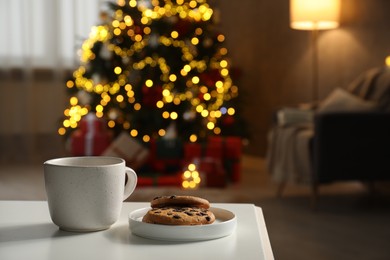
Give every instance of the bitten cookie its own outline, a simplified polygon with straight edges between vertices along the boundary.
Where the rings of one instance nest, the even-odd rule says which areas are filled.
[[[147,212],[142,221],[147,223],[169,225],[201,225],[210,224],[215,221],[215,217],[213,213],[209,210],[204,208],[182,207],[165,207],[161,208],[153,208]]]
[[[151,206],[152,208],[173,207],[194,207],[208,209],[210,206],[209,201],[205,199],[199,197],[191,196],[179,196],[173,195],[171,196],[162,196],[154,198],[151,202]]]

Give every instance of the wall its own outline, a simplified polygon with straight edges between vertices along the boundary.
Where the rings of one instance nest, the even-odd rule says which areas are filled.
[[[311,32],[294,30],[289,28],[289,0],[252,0],[230,1],[218,0],[213,4],[220,9],[221,30],[226,36],[226,43],[233,65],[240,68],[243,74],[239,84],[242,96],[245,102],[244,115],[251,124],[252,138],[246,150],[250,153],[263,156],[266,151],[266,136],[272,122],[271,118],[274,111],[283,106],[290,106],[311,101],[312,65],[310,47],[312,42]],[[326,97],[335,87],[343,87],[361,73],[370,68],[384,65],[385,56],[390,55],[390,20],[387,16],[390,5],[390,0],[342,0],[341,25],[339,29],[320,32],[318,41],[319,57],[319,94],[320,98]]]
[[[48,71],[42,75],[38,72],[37,75],[29,76],[27,72],[10,73],[2,78],[0,74],[0,88],[1,92],[0,97],[0,135],[7,135],[16,134],[21,135],[25,134],[29,135],[38,133],[41,134],[56,133],[59,125],[59,120],[68,101],[66,99],[66,91],[62,75],[55,75],[55,72]]]

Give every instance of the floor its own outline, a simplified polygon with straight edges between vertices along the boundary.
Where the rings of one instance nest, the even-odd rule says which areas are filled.
[[[338,183],[322,187],[317,211],[312,210],[309,203],[310,189],[304,185],[288,185],[280,199],[276,195],[277,185],[271,181],[270,177],[267,173],[264,158],[245,156],[242,159],[242,178],[239,184],[230,185],[226,188],[201,188],[191,191],[170,187],[140,187],[130,196],[129,201],[147,201],[158,195],[183,194],[191,194],[204,197],[213,202],[252,203],[258,206],[262,207],[274,254],[276,259],[307,259],[326,260],[330,259],[355,260],[390,259],[390,197],[388,191],[388,186],[379,186],[375,194],[369,194],[365,186],[359,183]],[[0,164],[0,200],[46,200],[43,179],[43,170],[41,165],[34,163],[26,165],[20,164]]]

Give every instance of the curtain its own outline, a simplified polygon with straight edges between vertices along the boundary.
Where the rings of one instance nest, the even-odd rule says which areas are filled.
[[[78,51],[84,39],[88,38],[89,31],[92,26],[100,23],[99,16],[101,10],[107,8],[104,0],[0,0],[0,163],[10,159],[14,159],[22,156],[29,157],[34,155],[41,145],[45,146],[46,142],[42,142],[39,138],[43,139],[47,136],[55,136],[61,116],[66,105],[65,71],[72,71],[78,64]]]

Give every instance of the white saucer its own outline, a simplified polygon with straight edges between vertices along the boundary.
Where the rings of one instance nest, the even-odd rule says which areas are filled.
[[[216,239],[227,236],[233,233],[237,225],[237,220],[235,214],[225,209],[211,207],[210,209],[214,214],[216,218],[215,222],[207,225],[185,226],[178,226],[153,224],[142,222],[142,217],[152,208],[148,207],[133,211],[129,215],[129,226],[132,233],[139,236],[151,239],[171,241],[196,241]]]

